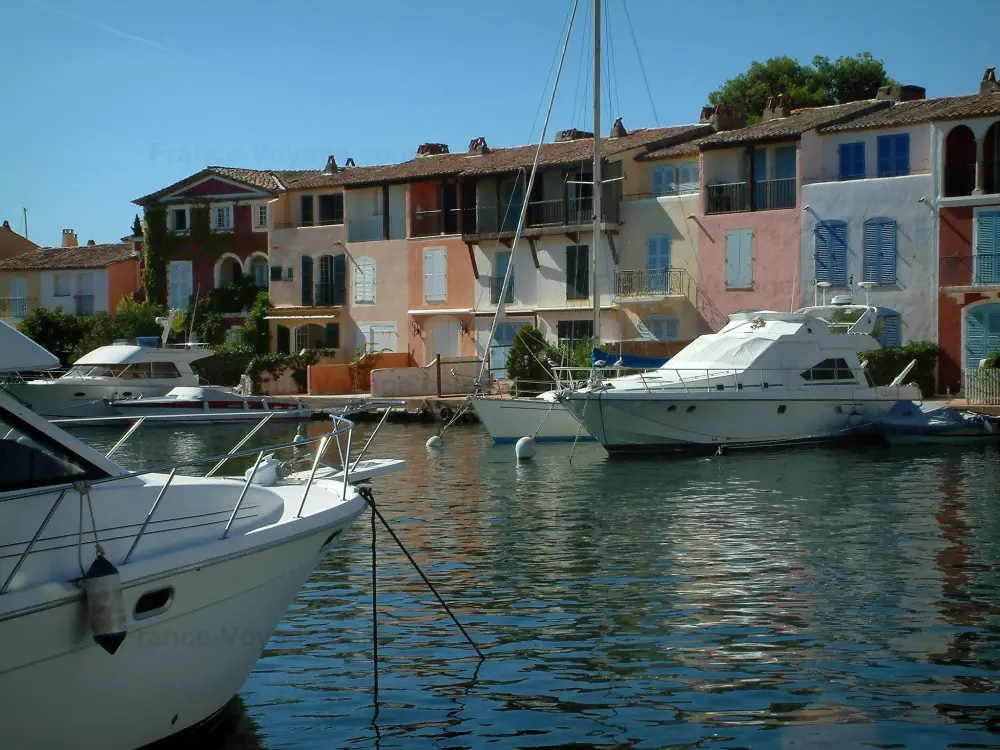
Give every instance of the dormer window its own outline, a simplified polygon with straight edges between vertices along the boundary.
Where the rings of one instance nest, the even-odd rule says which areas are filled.
[[[830,358],[822,361],[811,368],[800,373],[801,379],[814,383],[840,383],[855,382],[855,376],[847,362],[841,358]]]

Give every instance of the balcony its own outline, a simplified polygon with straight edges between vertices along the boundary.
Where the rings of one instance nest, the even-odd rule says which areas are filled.
[[[411,217],[411,237],[425,237],[446,234],[457,234],[460,209],[436,209],[434,210],[414,211]]]
[[[94,295],[74,295],[74,308],[76,316],[91,316],[94,312]]]
[[[676,295],[683,295],[687,273],[682,269],[653,269],[649,270],[621,270],[615,271],[613,294],[614,299],[653,299]]]
[[[561,199],[552,200],[529,202],[526,222],[528,226],[562,225],[563,221],[563,208]]]
[[[524,233],[528,236],[537,236],[559,232],[566,226],[589,225],[593,222],[593,202],[590,196],[564,200],[558,199],[528,202]],[[523,203],[511,203],[507,204],[477,205],[474,210],[467,209],[463,231],[465,235],[511,234],[516,231]]]
[[[401,240],[406,238],[405,218],[401,216],[389,216],[389,237],[385,238],[384,221],[384,215],[376,215],[366,219],[351,219],[349,223],[348,242],[380,241],[385,239],[396,240]]]
[[[756,181],[754,187],[754,210],[769,210],[794,208],[796,204],[796,178],[787,178]]]
[[[0,318],[22,319],[39,307],[37,298],[25,298],[0,298]]]
[[[490,304],[495,305],[500,303],[502,289],[504,278],[503,276],[492,276],[487,278],[489,284],[490,294]],[[502,301],[506,304],[510,304],[514,302],[515,293],[514,278],[512,277],[508,286],[507,292]]]
[[[747,182],[742,182],[707,185],[706,190],[706,201],[705,214],[717,214],[747,211]]]
[[[1000,265],[996,264],[994,255],[984,255],[977,258],[972,255],[953,255],[940,258],[939,271],[940,285],[942,292],[959,294],[1000,291]]]
[[[334,301],[334,288],[332,283],[321,283],[314,285],[314,292],[313,305],[317,307],[325,307],[337,305],[342,305],[344,301]]]

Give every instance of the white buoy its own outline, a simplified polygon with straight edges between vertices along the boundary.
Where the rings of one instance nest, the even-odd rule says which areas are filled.
[[[115,654],[127,634],[122,582],[118,570],[102,552],[97,557],[83,577],[82,584],[85,593],[90,625],[94,641],[111,654]]]
[[[516,456],[518,460],[524,460],[533,458],[536,453],[536,443],[533,437],[527,436],[521,438],[516,442],[515,449]]]
[[[438,435],[434,435],[428,439],[426,443],[426,447],[430,449],[438,449],[442,448],[443,444],[442,438]]]

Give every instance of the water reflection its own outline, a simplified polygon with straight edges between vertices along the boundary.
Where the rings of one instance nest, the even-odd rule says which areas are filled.
[[[358,523],[340,548],[326,559],[287,613],[242,692],[264,747],[359,747],[594,746],[915,747],[1000,746],[995,734],[1000,542],[1000,462],[996,451],[813,450],[665,460],[609,461],[597,445],[545,446],[533,462],[515,463],[512,447],[493,447],[479,427],[449,430],[443,452],[424,449],[431,427],[390,425],[373,455],[404,457],[408,471],[373,483],[382,510],[490,657],[477,671],[477,659],[384,533],[378,533],[381,705],[376,717],[372,701],[370,536],[367,523]],[[225,451],[241,436],[201,431],[167,440],[148,437],[125,459],[150,461],[164,455]],[[277,427],[262,440],[290,439],[294,429]]]

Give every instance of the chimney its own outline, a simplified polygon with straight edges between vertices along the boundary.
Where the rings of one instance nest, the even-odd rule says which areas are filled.
[[[610,137],[615,138],[620,138],[628,135],[628,132],[622,124],[622,118],[618,117],[615,121],[611,129]]]
[[[1000,93],[1000,84],[997,80],[995,72],[996,68],[994,66],[986,69],[982,80],[980,84],[979,94],[982,95]]]
[[[63,229],[62,240],[61,247],[65,248],[78,247],[78,239],[76,233],[71,229]]]
[[[353,158],[348,157],[345,163],[344,168],[352,168],[356,166],[355,162],[354,162]]]
[[[774,119],[787,118],[791,112],[787,97],[783,93],[776,96],[769,97],[762,115],[763,121],[768,121]]]
[[[3,225],[2,225],[4,229],[6,229],[10,230],[11,228],[8,220],[4,220]]]
[[[417,157],[421,157],[434,155],[449,154],[449,148],[447,144],[437,143],[426,143],[419,146],[417,150]]]
[[[329,155],[327,163],[322,172],[327,175],[331,175],[335,173],[339,170],[337,163],[336,163],[334,155]]]
[[[469,155],[484,155],[490,153],[490,150],[486,142],[485,137],[478,137],[471,140],[469,144],[468,151]]]
[[[722,104],[714,108],[708,107],[703,108],[702,117],[709,113],[708,121],[716,132],[739,129],[745,127],[745,119],[739,109],[733,105]]]
[[[96,244],[96,242],[92,239],[91,239],[87,241],[87,246],[95,246]]]
[[[582,131],[576,128],[572,128],[567,130],[558,131],[555,138],[555,142],[564,142],[583,139],[593,138],[594,134],[591,132]]]
[[[880,101],[892,101],[897,103],[901,102],[910,101],[921,100],[926,98],[926,91],[924,87],[913,85],[894,85],[890,86],[883,86],[879,88],[875,98]]]
[[[715,108],[709,105],[707,105],[702,107],[700,116],[699,120],[699,124],[709,124],[713,115],[715,111]]]

